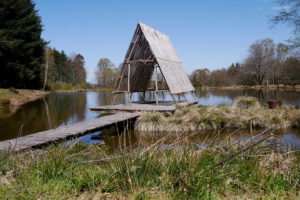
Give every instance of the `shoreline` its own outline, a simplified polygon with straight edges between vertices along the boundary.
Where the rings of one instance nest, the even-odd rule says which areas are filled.
[[[57,91],[47,90],[43,91],[43,90],[20,89],[6,89],[0,88],[0,109],[16,107],[18,107],[32,101],[34,101],[50,94],[57,94],[70,93],[91,92],[110,92],[113,90],[109,89],[84,89],[64,90],[55,90]]]
[[[18,107],[29,102],[34,101],[43,97],[51,93],[48,91],[35,90],[25,89],[0,89],[0,108],[14,107]]]
[[[300,92],[300,85],[284,85],[280,84],[281,85],[264,85],[246,86],[242,85],[232,86],[220,86],[216,87],[206,86],[195,87],[196,91],[198,89],[206,90],[213,89],[232,90],[244,90],[248,89],[263,90],[263,89],[270,90],[280,90],[293,91]]]

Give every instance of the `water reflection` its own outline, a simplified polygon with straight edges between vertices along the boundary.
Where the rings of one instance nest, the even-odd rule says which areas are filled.
[[[217,144],[231,140],[234,142],[241,142],[250,141],[249,130],[245,129],[235,130],[230,129],[226,129],[221,132],[215,131],[204,131],[196,133],[192,133],[179,134],[164,132],[148,132],[126,131],[122,133],[118,134],[114,134],[109,137],[103,137],[103,138],[95,140],[89,136],[84,136],[92,139],[88,141],[93,143],[102,141],[105,146],[112,151],[118,150],[120,148],[135,148],[139,147],[143,148],[148,147],[154,144],[158,144],[162,148],[168,148],[173,147],[174,143],[179,144],[182,146],[194,146],[197,148],[204,148],[208,146],[213,146]],[[300,130],[295,129],[286,130],[286,133],[279,131],[272,131],[264,134],[274,134],[274,138],[271,143],[279,143],[281,147],[288,149],[295,150],[300,150]],[[262,132],[265,132],[262,130],[255,130],[253,134],[254,141],[260,138]],[[92,135],[94,136],[100,134],[101,136],[101,131]],[[88,142],[87,140],[83,138],[83,141]]]
[[[107,105],[111,103],[112,97],[111,92],[88,92],[85,93],[52,94],[44,98],[26,104],[17,109],[18,108],[6,109],[0,109],[0,141],[10,139],[17,137],[19,128],[24,124],[22,135],[25,135],[75,123],[81,121],[93,119],[99,116],[99,115],[90,111],[89,108],[101,105]],[[233,103],[234,99],[239,96],[253,96],[258,98],[263,103],[270,99],[278,99],[284,103],[282,104],[292,104],[300,107],[300,92],[276,90],[234,90],[212,89],[210,90],[198,90],[195,92],[199,100],[199,104],[206,105],[216,105],[225,104],[229,105]],[[164,101],[172,101],[171,95],[167,92],[159,92],[159,100]],[[155,101],[155,92],[146,92],[146,100],[151,101]],[[124,103],[127,99],[126,95],[118,95],[115,103]],[[132,96],[133,101],[140,101],[144,98],[142,93],[137,93]],[[177,99],[184,100],[184,96],[176,96]],[[187,98],[194,99],[190,93]]]
[[[234,102],[235,98],[241,96],[252,96],[257,98],[261,103],[265,104],[268,100],[273,99],[277,99],[283,103],[283,104],[287,105],[291,104],[296,106],[300,106],[300,92],[293,91],[273,90],[258,90],[252,89],[242,90],[210,89],[203,90],[199,89],[195,91],[195,93],[199,101],[199,104],[204,105],[222,105],[220,104],[230,105]],[[173,101],[171,95],[167,92],[159,91],[159,101]],[[146,101],[155,101],[155,92],[146,92]],[[135,93],[132,97],[132,101],[142,101],[142,93]],[[182,95],[175,95],[176,100],[185,100],[185,97]],[[190,100],[194,98],[190,92],[187,96]],[[126,96],[125,100],[126,102],[127,98]]]
[[[54,95],[50,95],[46,97],[36,101],[27,103],[26,105],[22,106],[9,117],[1,117],[0,126],[0,140],[5,140],[17,137],[18,131],[20,126],[23,125],[22,135],[25,135],[62,126],[80,121],[87,119],[91,119],[96,117],[96,114],[87,112],[87,95],[83,93],[82,94],[70,95],[72,94]],[[3,111],[8,113],[11,111],[7,110]]]

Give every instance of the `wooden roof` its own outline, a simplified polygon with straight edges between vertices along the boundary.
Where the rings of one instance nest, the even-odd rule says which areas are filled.
[[[168,86],[171,93],[172,94],[194,91],[194,89],[186,73],[183,68],[180,60],[176,53],[174,48],[171,43],[168,36],[140,22],[139,21],[133,37],[126,54],[124,61],[125,64],[122,65],[120,75],[117,80],[115,87],[115,92],[143,92],[147,90],[150,81],[154,70],[154,65],[158,64],[161,72]],[[130,72],[130,85],[128,91],[128,78],[129,70]],[[130,70],[128,66],[130,63]]]

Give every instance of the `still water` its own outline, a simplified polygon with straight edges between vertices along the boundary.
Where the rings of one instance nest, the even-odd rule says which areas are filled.
[[[0,109],[0,141],[14,138],[46,130],[71,124],[81,121],[93,119],[100,116],[100,115],[90,111],[89,108],[104,105],[110,104],[112,98],[110,93],[106,92],[88,92],[84,93],[51,94],[43,98],[26,104],[18,108],[12,109]],[[219,90],[201,90],[195,91],[199,101],[199,104],[206,105],[229,105],[233,103],[235,98],[239,96],[253,96],[258,98],[260,102],[265,103],[270,99],[278,99],[284,104],[292,104],[296,106],[300,106],[300,92],[291,91],[263,90]],[[283,141],[283,142],[292,146],[295,148],[300,148],[300,131],[291,129],[276,133]],[[167,101],[172,99],[168,93],[161,92],[158,99]],[[155,100],[154,94],[150,92],[146,94],[146,99],[151,101]],[[126,98],[120,95],[117,99],[116,103],[123,103]],[[132,99],[136,101],[141,100],[141,94],[135,94]],[[91,134],[82,138],[81,139],[85,142],[90,142]],[[179,98],[184,101],[184,96]],[[245,136],[245,132],[239,135]],[[192,98],[191,94],[188,98]],[[99,134],[99,132],[93,134]]]

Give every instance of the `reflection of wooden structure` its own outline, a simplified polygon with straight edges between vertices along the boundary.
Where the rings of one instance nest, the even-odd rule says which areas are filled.
[[[191,92],[195,99],[197,99],[194,93],[194,88],[182,66],[181,62],[174,49],[167,35],[164,34],[140,22],[139,21],[133,37],[128,49],[113,92],[114,93],[113,104],[114,104],[117,94],[124,93],[122,94],[128,93],[128,103],[131,104],[131,94],[137,92],[146,92],[154,72],[155,80],[155,93],[156,105],[158,105],[158,70],[158,68],[167,84],[168,88],[167,88],[171,95],[175,104],[176,102],[174,94],[183,94],[187,101],[189,102],[186,93]]]

